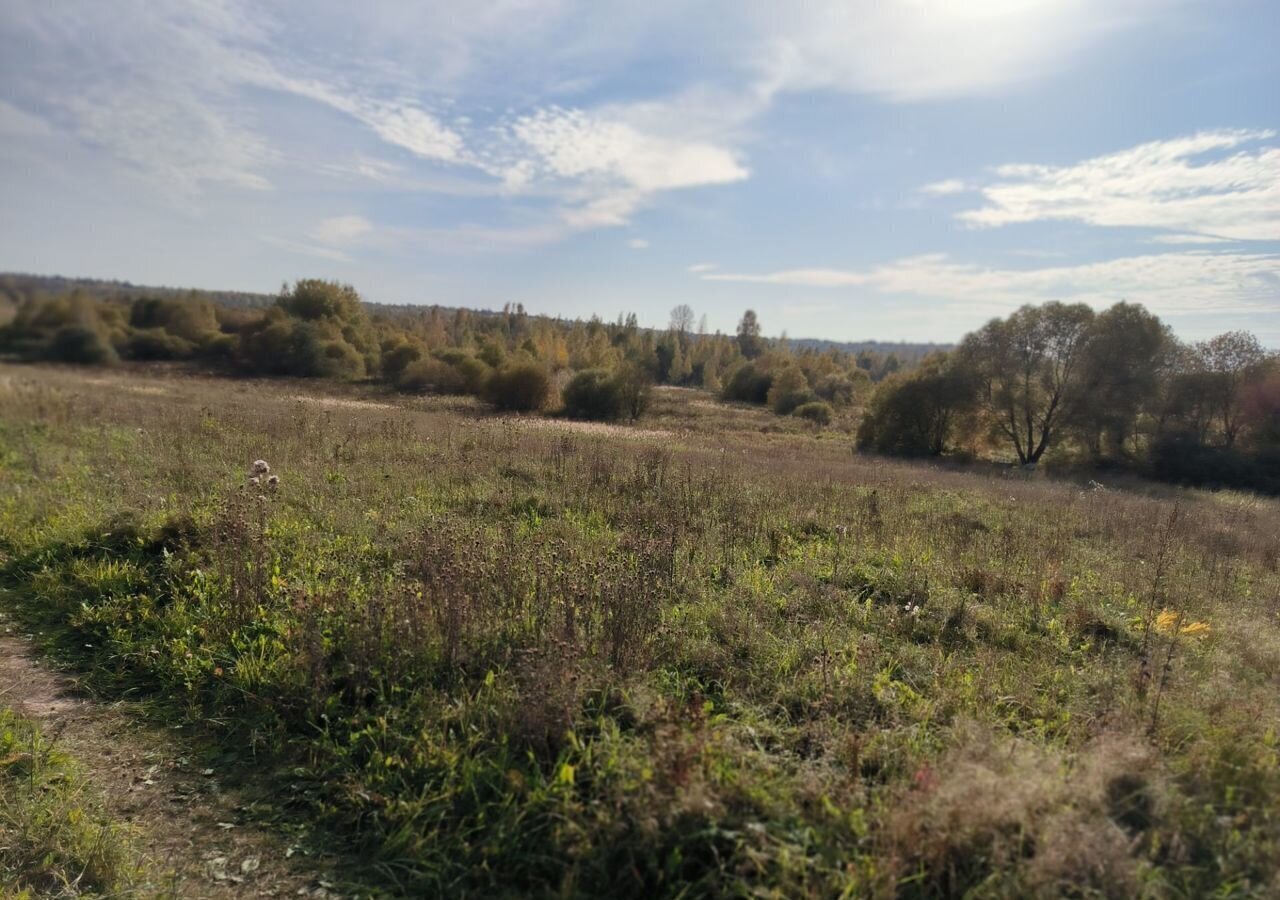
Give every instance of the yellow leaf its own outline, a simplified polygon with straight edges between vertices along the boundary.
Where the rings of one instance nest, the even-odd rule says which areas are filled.
[[[1209,623],[1198,621],[1186,625],[1181,628],[1181,633],[1190,636],[1205,636],[1211,631]]]
[[[575,780],[575,767],[567,763],[562,763],[559,768],[557,779],[562,783],[572,785]]]
[[[1177,627],[1182,618],[1181,614],[1168,609],[1164,609],[1158,615],[1155,622],[1155,626],[1157,630],[1163,633],[1172,633]]]

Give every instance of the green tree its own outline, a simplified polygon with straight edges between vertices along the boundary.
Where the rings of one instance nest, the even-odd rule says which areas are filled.
[[[1101,458],[1109,448],[1115,455],[1124,455],[1128,444],[1136,439],[1141,418],[1156,408],[1162,382],[1167,372],[1174,340],[1168,328],[1158,318],[1139,305],[1119,303],[1097,316],[1082,352],[1080,399],[1071,412],[1071,429],[1094,458]]]
[[[764,342],[761,336],[761,328],[755,310],[747,309],[740,321],[737,330],[737,341],[739,349],[742,355],[749,360],[757,357],[764,351]]]
[[[978,331],[966,336],[959,347],[959,363],[968,369],[981,386],[979,397],[988,421],[1009,441],[1021,464],[1033,464],[1039,461],[1083,395],[1082,360],[1095,315],[1087,305],[1052,302],[1039,306],[1024,306],[1005,319],[994,319]]]
[[[1211,387],[1211,398],[1216,416],[1221,426],[1224,445],[1229,448],[1235,445],[1242,423],[1242,402],[1247,386],[1262,375],[1268,356],[1255,335],[1243,331],[1228,332],[1196,345],[1196,352],[1204,372],[1208,373]]]
[[[914,371],[893,376],[880,384],[859,427],[857,441],[860,448],[888,454],[910,456],[940,455],[947,451],[977,400],[977,382],[955,357],[939,354],[928,358]]]

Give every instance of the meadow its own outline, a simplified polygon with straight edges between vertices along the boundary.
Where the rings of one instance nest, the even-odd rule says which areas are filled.
[[[849,434],[743,406],[711,404],[699,390],[658,389],[651,412],[632,427],[495,415],[465,397],[406,397],[356,385],[200,377],[161,370],[0,366],[0,605],[101,698],[145,698],[155,719],[191,727],[205,743],[266,778],[265,802],[353,858],[347,893],[426,896],[803,897],[1262,897],[1280,894],[1280,502],[1243,493],[1197,491],[1127,479],[1102,484],[858,456]],[[245,478],[256,459],[267,460],[279,484]]]

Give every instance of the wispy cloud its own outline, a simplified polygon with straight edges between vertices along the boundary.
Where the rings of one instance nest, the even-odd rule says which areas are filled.
[[[559,186],[563,200],[562,218],[569,227],[578,229],[625,224],[634,212],[658,193],[686,188],[729,183],[745,179],[749,173],[731,150],[699,139],[642,131],[628,122],[576,109],[545,108],[519,117],[499,131],[505,142],[485,148],[491,170],[500,174],[509,190],[518,193],[540,183]]]
[[[904,258],[882,265],[860,270],[826,269],[795,269],[764,273],[703,273],[703,280],[822,288],[859,288],[887,295],[903,295],[962,304],[967,308],[1002,312],[1022,304],[1055,300],[1085,302],[1100,308],[1123,300],[1142,303],[1158,313],[1169,314],[1277,312],[1280,283],[1280,254],[1195,251],[1134,256],[1092,263],[1027,269],[988,267],[955,261],[945,254],[930,254]]]
[[[718,265],[714,263],[698,263],[687,266],[687,271],[697,274],[710,272],[717,269]]]
[[[1280,240],[1280,145],[1259,146],[1224,155],[1227,151],[1276,139],[1275,130],[1220,130],[1149,143],[1068,166],[1024,164],[1001,166],[994,171],[998,180],[980,188],[987,205],[959,213],[960,220],[981,228],[1049,220],[1077,221],[1096,226],[1120,226],[1165,229],[1182,233],[1245,240]]]
[[[945,3],[903,2],[852,3],[845,0],[823,0],[802,4],[771,4],[759,6],[755,21],[764,50],[758,54],[768,84],[777,91],[831,89],[879,95],[895,102],[912,102],[981,94],[1017,87],[1052,74],[1087,48],[1117,33],[1144,24],[1176,3],[1159,0],[1134,0],[1119,4],[1102,0],[951,0]]]
[[[360,238],[372,231],[374,225],[367,219],[358,215],[348,215],[323,219],[311,230],[310,235],[316,240],[326,244],[347,244]]]
[[[293,240],[272,235],[260,235],[259,239],[266,243],[280,248],[290,253],[337,262],[347,263],[351,262],[351,258],[344,252],[336,248],[312,244]]]
[[[627,243],[630,248],[636,250],[645,250],[650,246],[650,242],[646,239],[642,238],[631,238]]]
[[[951,195],[965,192],[969,187],[963,180],[952,178],[924,185],[919,189],[921,193],[942,196]]]

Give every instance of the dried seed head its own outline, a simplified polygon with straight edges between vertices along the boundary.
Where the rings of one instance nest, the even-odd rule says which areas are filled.
[[[259,459],[253,462],[251,468],[251,473],[256,476],[260,476],[269,474],[271,469],[268,463],[265,460]]]

